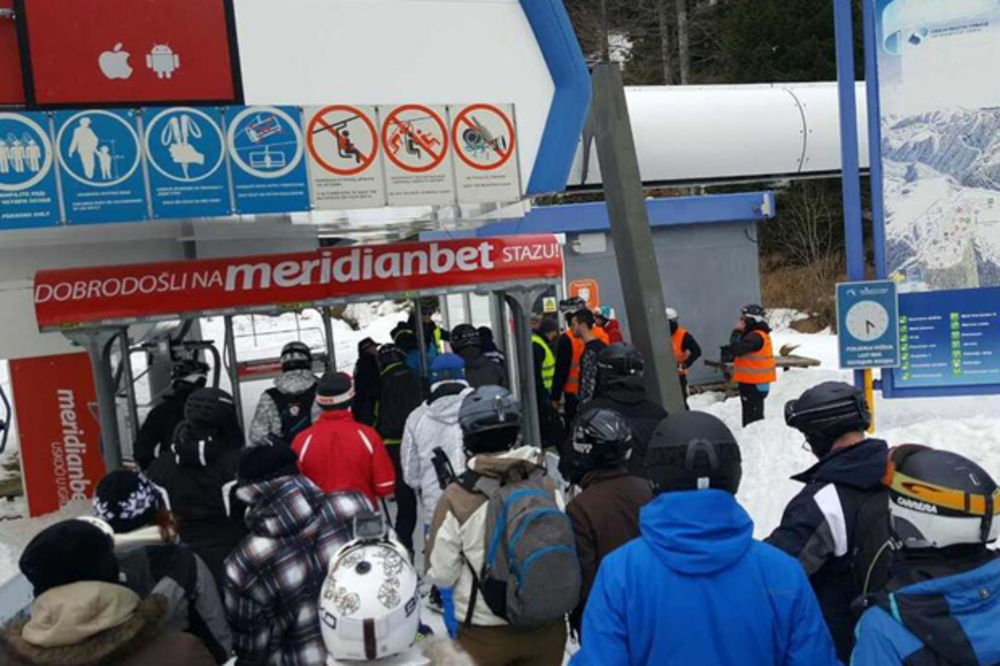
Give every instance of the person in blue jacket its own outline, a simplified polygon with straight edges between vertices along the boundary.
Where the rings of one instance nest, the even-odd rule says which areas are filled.
[[[646,467],[656,497],[640,513],[641,536],[604,558],[584,612],[582,648],[573,659],[573,666],[713,665],[718,666],[830,666],[837,664],[833,643],[809,582],[797,561],[777,549],[753,539],[753,521],[734,498],[742,475],[740,449],[731,431],[715,417],[701,412],[678,412],[658,425],[647,452]]]
[[[996,552],[986,546],[1000,537],[1000,493],[994,480],[979,465],[957,454],[918,445],[904,445],[890,450],[886,482],[889,487],[890,530],[902,547],[893,554],[891,577],[884,592],[866,599],[867,608],[857,627],[857,641],[851,663],[858,666],[992,665],[1000,663],[1000,561]]]

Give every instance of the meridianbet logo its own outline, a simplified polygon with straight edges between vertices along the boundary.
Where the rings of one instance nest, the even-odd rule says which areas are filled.
[[[60,506],[74,500],[87,499],[87,491],[92,482],[85,474],[84,461],[88,446],[83,438],[84,433],[79,426],[78,410],[74,391],[69,389],[58,389],[57,394],[59,415],[62,433],[61,439],[51,443],[51,450],[53,469]]]

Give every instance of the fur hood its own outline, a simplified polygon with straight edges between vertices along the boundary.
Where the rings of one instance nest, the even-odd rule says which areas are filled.
[[[3,632],[0,650],[0,662],[33,666],[109,666],[144,647],[161,633],[161,622],[167,610],[166,600],[157,594],[141,600],[131,617],[122,624],[103,631],[73,645],[45,648],[28,643],[21,635],[28,619],[12,622]]]

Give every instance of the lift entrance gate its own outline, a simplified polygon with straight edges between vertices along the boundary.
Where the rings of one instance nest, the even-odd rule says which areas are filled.
[[[240,404],[240,386],[232,320],[234,315],[269,314],[318,308],[326,320],[327,353],[333,358],[333,340],[328,308],[351,302],[404,299],[459,293],[497,294],[508,304],[513,315],[515,355],[518,359],[515,387],[522,400],[525,413],[525,440],[539,444],[529,316],[532,304],[541,293],[561,281],[563,266],[560,243],[554,235],[541,235],[366,246],[346,246],[301,253],[38,271],[34,280],[35,315],[40,331],[60,331],[87,349],[92,361],[102,433],[102,452],[108,470],[122,466],[122,450],[116,414],[115,386],[110,360],[114,340],[122,340],[127,349],[129,325],[206,316],[223,316],[226,324],[225,359],[238,408]],[[130,375],[127,351],[122,356],[124,371]]]

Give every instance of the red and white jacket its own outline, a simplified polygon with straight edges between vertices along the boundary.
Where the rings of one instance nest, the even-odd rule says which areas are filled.
[[[303,475],[310,479],[326,493],[341,492],[354,490],[364,493],[372,503],[376,503],[376,498],[392,495],[395,489],[395,471],[390,457],[381,438],[374,429],[355,421],[349,410],[332,410],[321,413],[314,425],[297,435],[291,447],[298,456],[298,466]]]

